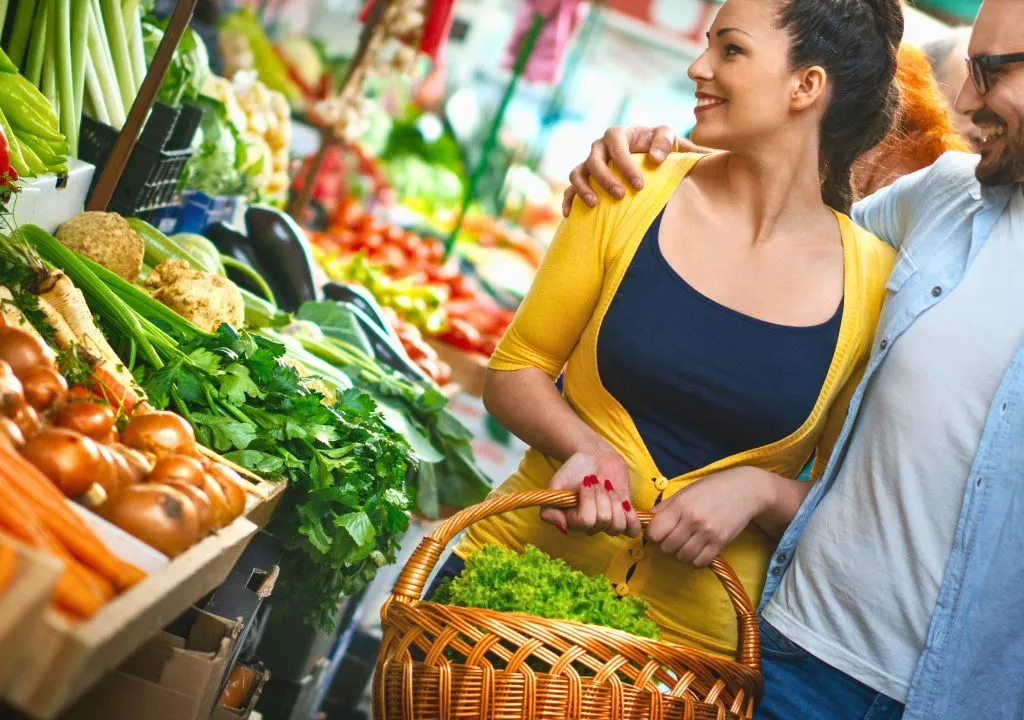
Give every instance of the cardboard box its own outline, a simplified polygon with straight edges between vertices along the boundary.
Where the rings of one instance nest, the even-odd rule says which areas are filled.
[[[216,703],[222,679],[241,628],[241,623],[194,610],[192,627],[185,638],[165,631],[157,635],[81,699],[72,709],[62,716],[62,720],[136,720],[143,717],[147,720],[208,720]]]
[[[32,650],[6,690],[4,699],[21,712],[40,720],[51,720],[62,710],[69,707],[102,678],[119,665],[205,594],[223,582],[256,530],[256,526],[243,517],[205,539],[172,561],[160,571],[112,601],[90,620],[77,626],[71,626],[53,613],[48,613],[44,623],[28,642]]]
[[[259,700],[265,685],[271,674],[264,670],[258,677],[247,699],[240,709],[230,708],[217,704],[214,709],[213,713],[210,720],[248,720],[252,714]]]

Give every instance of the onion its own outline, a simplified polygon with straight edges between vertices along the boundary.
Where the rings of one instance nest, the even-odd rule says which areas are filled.
[[[20,406],[15,412],[10,415],[10,419],[14,422],[21,432],[24,438],[30,439],[39,432],[41,425],[40,419],[38,414],[33,407],[25,403]]]
[[[211,514],[212,526],[214,530],[218,530],[231,523],[233,519],[229,502],[220,484],[213,478],[204,473],[201,488],[209,498],[211,503]]]
[[[82,496],[93,485],[102,457],[96,443],[80,434],[69,430],[53,428],[43,430],[27,441],[21,450],[22,455],[31,462],[67,496],[73,499]]]
[[[101,457],[101,461],[97,466],[94,478],[96,483],[103,487],[109,500],[114,498],[126,484],[128,473],[127,465],[121,456],[106,446],[97,443],[97,449]]]
[[[209,498],[202,489],[193,485],[180,481],[168,482],[167,485],[176,489],[186,495],[193,503],[196,509],[199,528],[199,534],[200,538],[205,537],[209,533],[212,528],[212,504]]]
[[[0,327],[0,359],[8,363],[16,375],[20,377],[22,373],[34,367],[54,367],[54,354],[46,345],[29,333],[12,327]]]
[[[213,462],[207,471],[208,475],[220,485],[226,497],[232,521],[241,515],[245,509],[246,500],[245,481],[232,469],[219,463]]]
[[[198,514],[195,506],[190,498],[177,489],[162,484],[138,484],[126,488],[109,505],[105,514],[107,519],[117,526],[168,556],[175,557],[193,545],[200,539]]]
[[[202,466],[199,461],[190,456],[178,454],[164,455],[157,461],[149,475],[148,481],[158,483],[183,482],[200,488],[203,484],[203,478],[204,474]]]
[[[123,486],[132,485],[138,483],[145,482],[153,466],[152,462],[139,452],[124,445],[115,444],[110,446],[110,450],[124,461],[127,472],[127,482],[122,483]]]
[[[25,404],[24,388],[21,382],[14,373],[9,364],[0,360],[0,413],[10,416],[19,408]]]
[[[122,432],[123,443],[136,449],[153,453],[159,456],[167,454],[177,454],[194,455],[196,450],[195,436],[192,428],[185,419],[174,413],[165,411],[157,411],[133,416]]]
[[[6,417],[0,416],[0,436],[3,436],[15,449],[19,449],[25,444],[25,438],[19,427],[10,419]]]
[[[43,412],[56,405],[63,404],[67,397],[68,387],[66,380],[59,372],[51,367],[37,366],[24,371],[20,375],[26,401],[38,412]]]
[[[54,424],[60,427],[70,429],[85,435],[96,441],[106,441],[114,427],[115,416],[112,408],[108,405],[99,404],[90,402],[72,402],[60,408],[53,420]]]

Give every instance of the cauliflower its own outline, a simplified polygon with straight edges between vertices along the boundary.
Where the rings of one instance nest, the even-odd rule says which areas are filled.
[[[66,247],[96,262],[129,282],[135,282],[141,272],[145,249],[144,241],[121,215],[108,212],[84,212],[78,216],[62,224],[56,232],[56,238]]]
[[[145,286],[153,297],[203,330],[213,333],[223,322],[233,328],[240,328],[244,321],[244,303],[239,289],[229,280],[221,276],[192,269],[186,262],[178,260],[165,260],[155,267],[146,280]]]

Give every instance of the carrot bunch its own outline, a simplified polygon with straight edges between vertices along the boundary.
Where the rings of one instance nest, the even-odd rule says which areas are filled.
[[[36,467],[26,460],[6,442],[0,442],[0,531],[29,546],[50,554],[63,562],[65,569],[56,587],[54,601],[56,607],[64,616],[77,620],[89,618],[117,593],[126,590],[143,579],[145,575],[141,570],[117,558],[74,511],[60,492]]]

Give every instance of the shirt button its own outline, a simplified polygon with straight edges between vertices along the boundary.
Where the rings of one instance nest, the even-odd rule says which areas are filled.
[[[931,293],[933,297],[938,297],[942,294],[943,290],[940,286],[937,286],[932,289]]]
[[[783,564],[787,561],[788,557],[786,553],[780,553],[776,556],[776,560],[778,564]]]
[[[658,476],[660,477],[655,478],[654,483],[656,490],[662,491],[667,488],[669,483],[667,478],[663,476]]]
[[[629,592],[629,587],[627,583],[621,583],[616,585],[615,590],[616,594],[621,597],[625,597]]]
[[[782,573],[782,569],[777,566],[773,568],[772,567],[771,574],[773,577],[779,577]]]
[[[883,339],[880,344],[880,348],[881,350],[885,350],[888,346],[889,342],[888,339]]]
[[[645,548],[641,546],[631,549],[631,556],[634,560],[639,561],[643,560],[646,557],[647,553]]]

